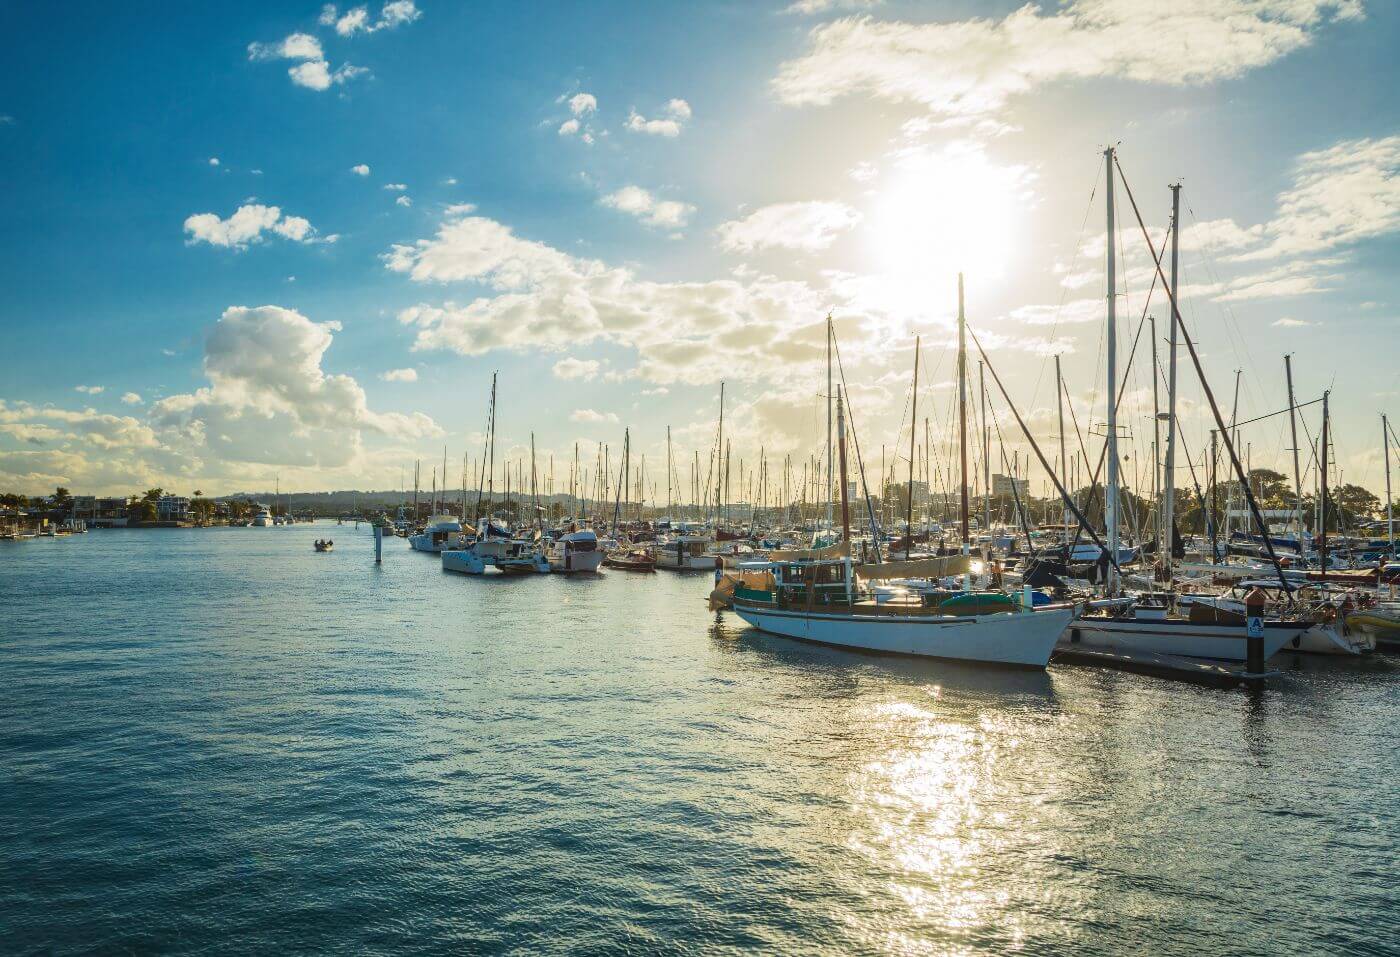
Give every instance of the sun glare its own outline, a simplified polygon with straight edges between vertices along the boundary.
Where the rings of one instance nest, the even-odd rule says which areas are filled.
[[[973,284],[1005,278],[1019,243],[1018,225],[1023,219],[1028,171],[1023,167],[994,165],[979,149],[951,150],[922,152],[904,158],[880,189],[870,214],[868,233],[872,269],[885,279],[891,305],[903,311],[926,313],[932,301],[947,300],[961,270]]]

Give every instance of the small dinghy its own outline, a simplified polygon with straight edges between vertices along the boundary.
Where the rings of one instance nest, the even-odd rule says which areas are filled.
[[[317,540],[314,544],[314,548],[316,552],[331,552],[333,549],[333,541],[329,540]]]

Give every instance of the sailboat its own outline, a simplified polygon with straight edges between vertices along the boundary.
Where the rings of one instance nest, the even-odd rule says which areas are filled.
[[[1092,603],[1092,609],[1074,622],[1067,639],[1072,644],[1239,662],[1248,660],[1248,634],[1243,609],[1218,609],[1193,602],[1191,614],[1180,614],[1175,595],[1149,596],[1145,601],[1119,597],[1118,562],[1107,562],[1103,600]],[[1117,412],[1117,378],[1114,189],[1117,151],[1111,146],[1104,151],[1106,167],[1107,248],[1106,255],[1107,290],[1106,341],[1107,413],[1106,444],[1107,484],[1104,507],[1108,555],[1119,555],[1119,497],[1120,491]],[[1170,303],[1172,318],[1168,372],[1167,463],[1164,479],[1165,502],[1172,502],[1175,435],[1177,331],[1181,323],[1178,300],[1179,187],[1173,187],[1171,282],[1161,276],[1160,258],[1151,250]],[[1297,617],[1264,619],[1262,649],[1265,661],[1290,643],[1298,642],[1312,623]],[[1257,507],[1210,389],[1202,374],[1201,380],[1235,470],[1240,473],[1245,495],[1259,525],[1275,568],[1279,567]],[[1172,549],[1169,543],[1158,549],[1159,580],[1171,582]],[[1165,505],[1158,536],[1170,542],[1172,521],[1170,506]],[[1200,373],[1194,346],[1188,337],[1185,342]]]
[[[978,568],[970,553],[967,479],[966,402],[966,323],[960,274],[958,315],[959,333],[958,362],[962,483],[961,508],[963,547],[960,555],[910,561],[857,564],[852,559],[847,473],[845,405],[841,386],[836,391],[836,407],[843,541],[833,549],[771,553],[766,563],[745,563],[740,567],[751,576],[734,590],[732,608],[739,617],[760,630],[785,637],[852,649],[990,664],[1044,669],[1059,637],[1075,616],[1072,605],[1033,605],[1027,588],[1020,602],[1004,594],[972,592],[969,575]],[[880,601],[863,583],[913,577],[940,579],[963,574],[963,590],[926,591],[917,602]],[[756,582],[751,575],[758,570],[767,574]]]

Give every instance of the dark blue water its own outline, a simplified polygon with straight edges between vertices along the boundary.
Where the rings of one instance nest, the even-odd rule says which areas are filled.
[[[77,538],[0,544],[0,944],[5,953],[137,952],[556,953],[658,952],[1200,954],[1396,953],[1400,936],[1400,659],[1283,663],[1290,672],[1257,697],[1075,667],[1028,675],[851,655],[762,636],[705,610],[706,578],[626,575],[477,580],[441,574],[437,561],[391,540],[376,570],[368,531],[322,525],[296,528],[94,532]],[[337,551],[313,555],[311,541],[330,532]]]

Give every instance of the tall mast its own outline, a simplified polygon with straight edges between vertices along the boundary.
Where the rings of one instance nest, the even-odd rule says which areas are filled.
[[[1157,343],[1155,329],[1155,316],[1149,316],[1151,343],[1151,371],[1152,383],[1154,436],[1152,444],[1152,461],[1153,471],[1151,483],[1154,500],[1154,518],[1157,529],[1156,537],[1158,546],[1157,565],[1160,571],[1161,563],[1162,538],[1160,516],[1160,504],[1158,479],[1161,448],[1160,421],[1161,415],[1159,405]]]
[[[1321,463],[1319,472],[1320,488],[1320,502],[1321,516],[1319,524],[1319,538],[1318,549],[1321,561],[1321,580],[1325,583],[1326,579],[1328,550],[1327,541],[1328,496],[1329,426],[1328,401],[1329,393],[1325,391],[1323,395],[1321,442]]]
[[[837,429],[839,446],[841,513],[843,532],[843,542],[850,543],[850,526],[848,492],[846,446],[846,432],[842,394],[838,391],[836,398]]]
[[[1067,491],[1070,487],[1068,477],[1068,464],[1064,423],[1063,381],[1061,374],[1060,354],[1056,354],[1055,360],[1057,399],[1057,407],[1061,479],[1061,484]],[[1062,507],[1062,525],[1068,527],[1070,518],[1068,502],[1063,502]]]
[[[1387,416],[1382,413],[1383,458],[1385,473],[1386,503],[1387,535],[1388,545],[1392,560],[1395,556],[1395,548],[1392,504],[1389,429]]]
[[[966,378],[966,324],[964,306],[964,292],[963,275],[958,273],[958,374],[959,402],[959,432],[961,476],[960,507],[962,554],[970,554],[967,441]]]
[[[1291,368],[1291,355],[1284,355],[1289,408],[1293,466],[1295,485],[1295,518],[1299,539],[1299,551],[1301,555],[1303,545],[1303,524],[1301,474],[1299,462],[1299,451],[1297,437],[1296,404]]]
[[[826,471],[826,518],[828,530],[832,527],[832,492],[831,487],[833,475],[832,420],[832,399],[833,393],[832,370],[832,341],[833,337],[832,318],[830,312],[827,317],[826,328],[827,374],[826,404],[827,408],[827,424],[826,447],[827,456]]]
[[[1174,518],[1175,469],[1177,389],[1178,279],[1180,182],[1171,186],[1172,206],[1171,237],[1172,241],[1170,286],[1173,320],[1170,324],[1168,367],[1168,395],[1166,443],[1162,469],[1162,496],[1158,538],[1164,581],[1170,582],[1175,539]]]
[[[1106,210],[1107,230],[1106,234],[1107,312],[1106,340],[1107,344],[1107,490],[1105,498],[1105,516],[1109,559],[1106,571],[1106,591],[1111,594],[1116,588],[1116,564],[1119,546],[1118,514],[1119,470],[1116,403],[1117,387],[1116,326],[1116,234],[1114,218],[1114,147],[1108,147],[1104,153],[1107,169]]]
[[[990,534],[990,498],[991,494],[990,445],[990,429],[987,412],[987,393],[985,383],[985,363],[979,360],[979,387],[981,395],[982,448],[983,470],[983,511],[982,534],[987,537],[987,543],[984,547],[984,558],[990,558],[991,541]]]
[[[724,409],[724,394],[725,384],[722,379],[721,384],[717,440],[717,454],[719,458],[717,465],[715,488],[716,492],[715,509],[715,522],[717,526],[720,522],[723,498],[723,492],[721,480],[721,473],[725,464],[724,459],[723,425]]]
[[[917,428],[917,396],[919,360],[921,337],[916,336],[913,388],[911,395],[911,425],[907,496],[906,507],[906,560],[910,557],[912,549],[912,515],[914,492],[913,486],[915,463],[915,448]]]
[[[532,503],[535,513],[535,519],[538,524],[540,516],[537,483],[536,460],[535,437],[533,431],[531,433],[531,474],[530,478]]]
[[[671,429],[668,424],[667,432],[667,517],[670,518],[672,510],[672,456]]]

